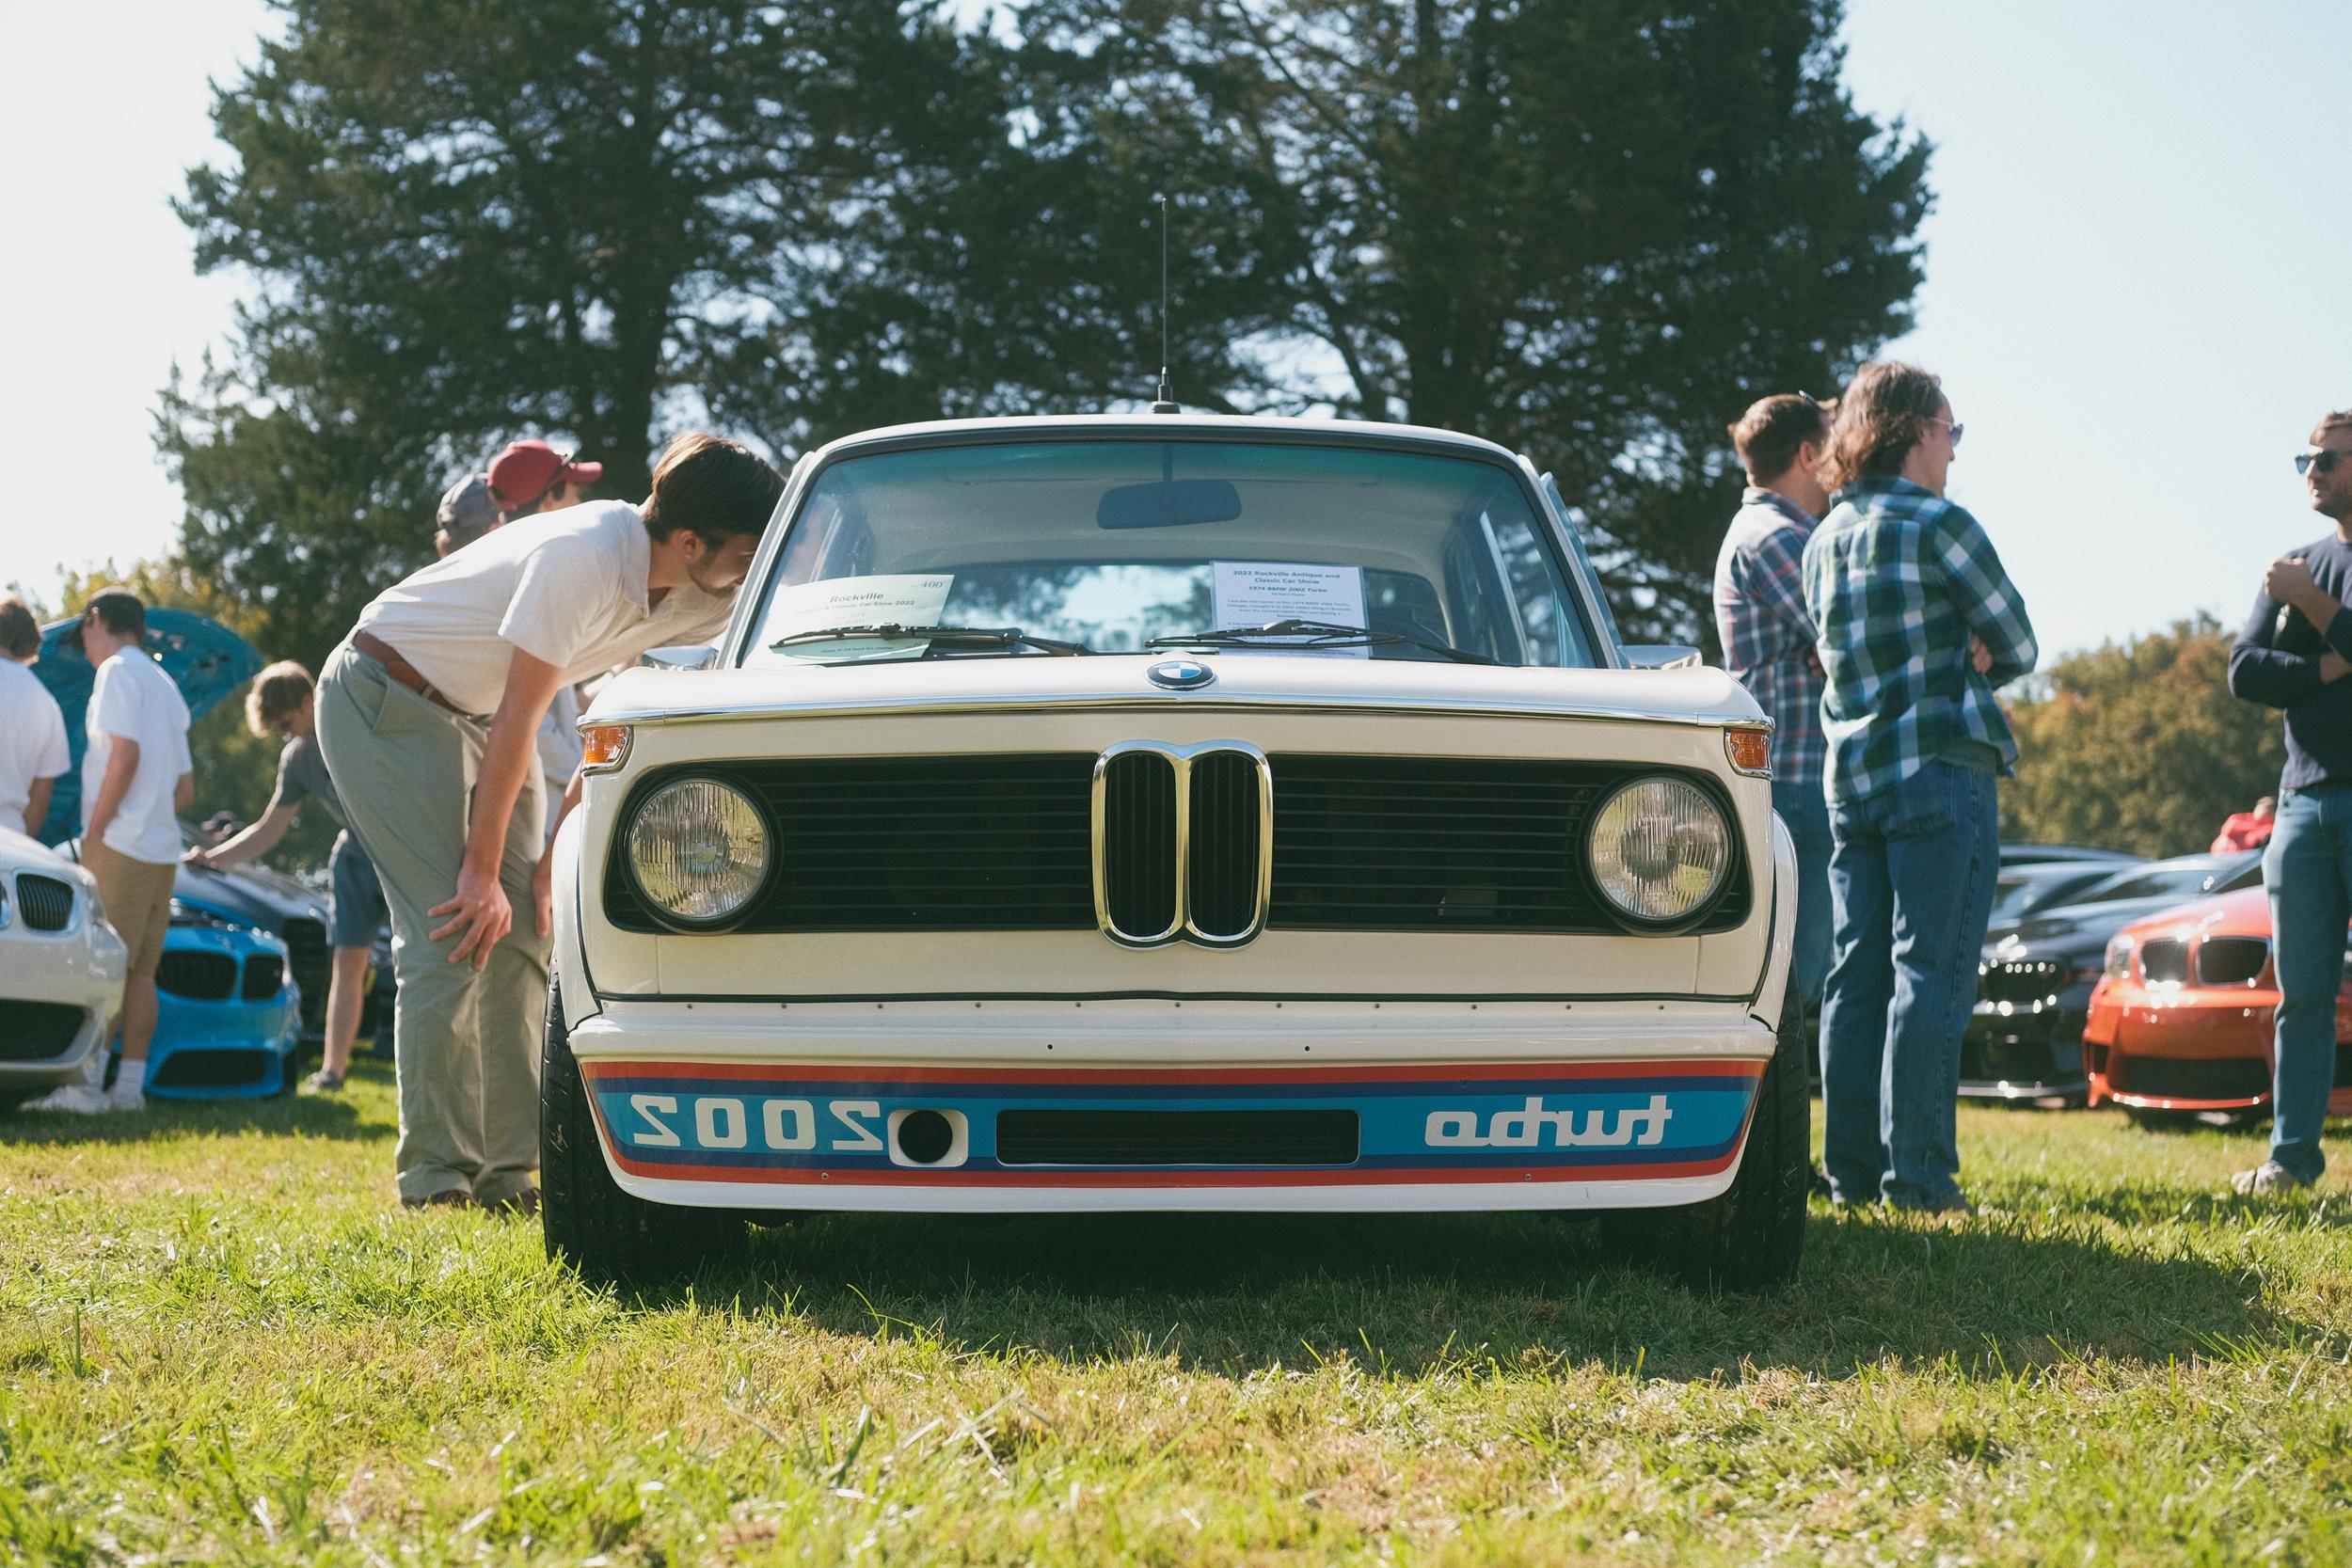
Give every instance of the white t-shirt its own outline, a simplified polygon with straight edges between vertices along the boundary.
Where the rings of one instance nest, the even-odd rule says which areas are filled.
[[[66,731],[58,704],[28,666],[9,657],[0,657],[0,829],[14,830],[23,819],[34,782],[62,776],[72,767]],[[28,834],[37,834],[40,823],[27,823],[23,830]]]
[[[127,857],[153,864],[175,863],[183,853],[174,800],[178,779],[193,768],[187,738],[191,716],[179,691],[158,664],[140,648],[130,646],[108,657],[98,669],[86,718],[87,745],[82,770],[82,819],[86,832],[113,752],[113,736],[120,736],[138,743],[139,756],[132,782],[103,836],[105,845]]]
[[[596,502],[502,527],[386,590],[364,610],[357,625],[392,647],[459,709],[486,717],[498,705],[513,651],[517,648],[559,668],[566,685],[634,661],[654,646],[714,641],[733,606],[734,594],[713,595],[688,584],[670,590],[658,607],[647,608],[650,541],[638,510],[626,502]]]

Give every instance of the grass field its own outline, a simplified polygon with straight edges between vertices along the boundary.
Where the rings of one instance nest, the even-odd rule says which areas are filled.
[[[2352,1559],[2352,1204],[2335,1175],[2318,1196],[2255,1209],[2214,1195],[2261,1147],[2248,1135],[2144,1133],[2112,1115],[1963,1111],[1963,1175],[1987,1212],[1963,1221],[1816,1211],[1800,1283],[1777,1298],[1715,1301],[1603,1264],[1577,1227],[1540,1220],[815,1221],[762,1234],[747,1267],[645,1297],[588,1291],[543,1260],[536,1224],[392,1207],[389,1076],[367,1063],[345,1098],[161,1109],[138,1120],[0,1119],[0,1552],[34,1561],[420,1562],[2344,1562]]]

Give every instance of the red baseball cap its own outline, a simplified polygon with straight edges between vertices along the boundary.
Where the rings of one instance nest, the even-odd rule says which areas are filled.
[[[487,476],[491,494],[501,511],[511,512],[540,499],[559,483],[590,483],[600,479],[603,471],[600,462],[574,462],[544,441],[528,440],[512,443],[490,464]]]

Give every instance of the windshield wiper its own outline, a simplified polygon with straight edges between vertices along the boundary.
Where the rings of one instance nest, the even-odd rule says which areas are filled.
[[[1276,640],[1282,645],[1312,649],[1406,645],[1458,662],[1486,665],[1498,664],[1499,660],[1441,642],[1340,624],[1300,619],[1282,619],[1252,627],[1227,628],[1155,637],[1144,644],[1149,649],[1188,646],[1247,648]]]
[[[914,626],[887,623],[837,626],[790,634],[768,644],[772,651],[823,641],[853,640],[922,641],[935,646],[992,647],[1005,649],[1025,646],[1057,656],[1077,656],[1093,652],[1084,644],[1035,637],[1017,627],[991,628],[945,626]]]

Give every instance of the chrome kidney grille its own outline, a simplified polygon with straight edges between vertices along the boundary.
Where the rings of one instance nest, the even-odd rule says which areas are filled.
[[[1263,926],[1272,879],[1271,783],[1266,757],[1254,748],[1234,741],[1181,746],[1144,741],[1114,745],[1096,760],[1092,797],[1094,891],[1098,923],[1105,935],[1127,946],[1152,946],[1182,939],[1215,947],[1249,942]]]

